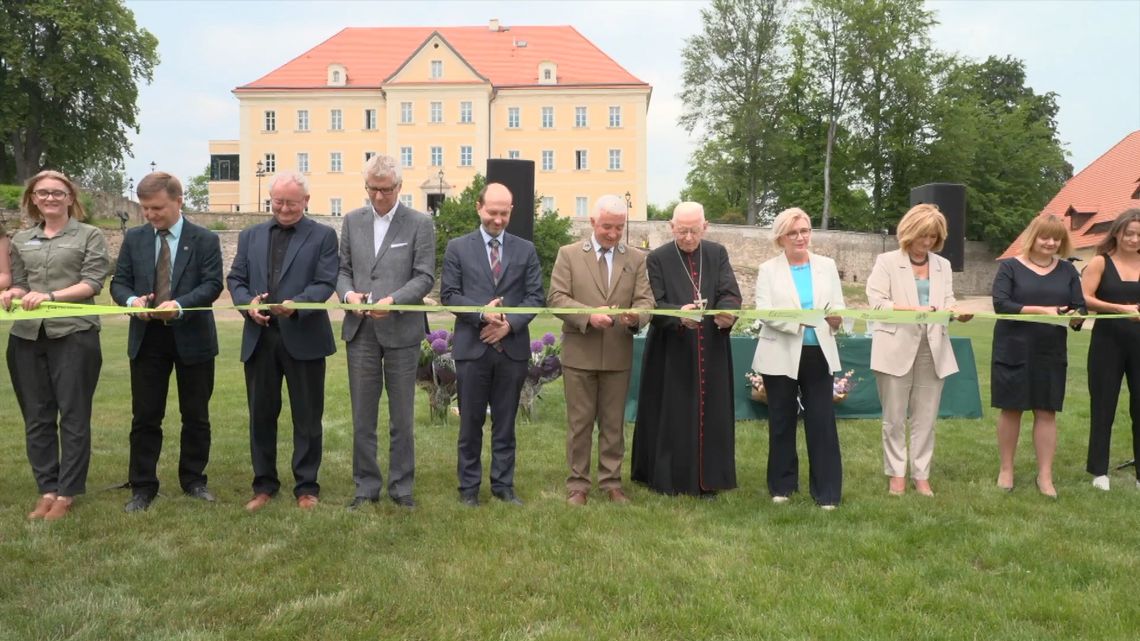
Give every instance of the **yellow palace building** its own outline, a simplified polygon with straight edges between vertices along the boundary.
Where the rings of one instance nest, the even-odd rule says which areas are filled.
[[[646,219],[646,119],[651,90],[570,26],[506,26],[493,19],[488,26],[347,28],[261,78],[232,90],[240,105],[240,139],[211,141],[210,211],[220,212],[268,211],[267,178],[277,170],[296,169],[307,174],[311,185],[310,213],[341,215],[367,202],[360,170],[371,155],[383,152],[398,159],[403,169],[402,201],[415,209],[431,210],[442,197],[456,197],[478,173],[485,174],[487,158],[522,158],[535,162],[535,189],[543,210],[557,210],[563,216],[586,216],[594,200],[604,194],[630,195],[632,219]]]

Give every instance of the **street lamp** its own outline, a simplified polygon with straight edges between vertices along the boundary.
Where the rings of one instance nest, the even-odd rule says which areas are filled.
[[[630,192],[628,190],[624,195],[627,211],[625,229],[625,242],[628,247],[629,241],[629,233],[630,223],[629,218],[632,207],[632,200]]]
[[[262,204],[261,191],[262,179],[267,173],[264,169],[264,165],[262,161],[259,160],[256,164],[256,169],[255,174],[258,180],[258,186],[257,209],[258,213],[262,211]]]
[[[441,168],[437,175],[439,180],[439,193],[440,197],[436,209],[436,214],[438,215],[442,208],[442,203],[444,199],[444,191],[443,187],[444,183],[444,172]]]
[[[154,173],[156,169],[156,162],[152,161],[151,161],[149,165],[151,170],[151,173]]]

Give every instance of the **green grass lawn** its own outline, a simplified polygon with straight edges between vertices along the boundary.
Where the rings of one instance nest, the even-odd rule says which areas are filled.
[[[102,489],[125,480],[130,412],[125,320],[105,322],[103,372],[96,399],[90,489],[67,520],[52,524],[24,520],[37,495],[24,454],[22,425],[5,369],[0,377],[0,640],[471,639],[1132,639],[1140,625],[1135,586],[1140,540],[1136,525],[1140,497],[1129,472],[1114,472],[1112,493],[1096,492],[1083,470],[1088,427],[1085,358],[1089,333],[1070,334],[1069,400],[1061,419],[1055,478],[1061,498],[1054,502],[1036,493],[1028,423],[1018,458],[1016,490],[1009,495],[994,488],[997,460],[992,410],[981,420],[941,421],[932,482],[938,496],[889,498],[881,468],[880,430],[875,421],[840,422],[845,467],[845,500],[838,512],[824,513],[803,493],[785,506],[773,506],[764,490],[765,424],[737,424],[738,489],[713,502],[658,496],[631,485],[632,506],[615,508],[596,497],[583,509],[564,506],[565,434],[561,384],[547,387],[536,423],[519,425],[517,489],[527,505],[515,509],[490,500],[485,482],[483,507],[471,511],[455,501],[455,425],[426,425],[427,403],[422,392],[417,409],[418,509],[408,514],[387,502],[355,514],[342,509],[352,495],[350,415],[343,348],[329,363],[321,506],[303,514],[289,500],[289,426],[284,423],[279,454],[285,497],[254,516],[243,511],[250,484],[246,404],[238,354],[240,324],[224,321],[213,412],[214,445],[208,473],[219,503],[210,506],[180,496],[176,481],[177,428],[169,430],[160,470],[164,493],[147,514],[124,514],[127,491]],[[954,332],[973,338],[987,405],[991,323],[954,324]],[[1119,415],[1112,461],[1131,458],[1126,416]],[[539,319],[539,332],[557,327],[552,319]]]

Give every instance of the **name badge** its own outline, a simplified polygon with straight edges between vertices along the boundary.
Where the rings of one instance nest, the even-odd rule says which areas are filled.
[[[42,241],[38,239],[32,239],[25,242],[25,246],[38,246],[42,245]]]

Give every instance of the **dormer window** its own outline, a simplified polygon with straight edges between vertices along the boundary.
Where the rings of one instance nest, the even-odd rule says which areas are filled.
[[[327,70],[327,86],[345,86],[347,82],[347,71],[343,64],[329,64]]]
[[[1131,195],[1131,199],[1136,200],[1140,200],[1140,179],[1137,182],[1136,188]]]
[[[539,64],[538,72],[538,84],[549,85],[557,84],[557,65],[552,62],[546,61]]]

